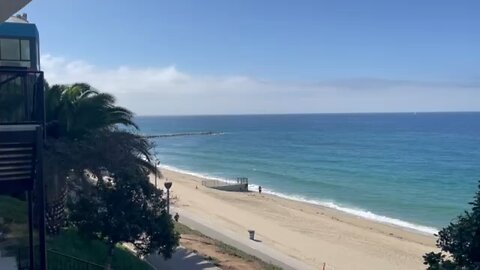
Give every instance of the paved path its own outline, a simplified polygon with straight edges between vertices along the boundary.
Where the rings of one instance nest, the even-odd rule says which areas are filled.
[[[214,228],[214,226],[207,221],[179,209],[176,209],[171,212],[179,212],[180,216],[180,222],[190,227],[191,228],[200,232],[207,236],[225,243],[241,250],[246,253],[261,259],[266,262],[273,264],[282,268],[285,270],[313,270],[314,268],[306,264],[301,261],[286,255],[271,248],[259,242],[248,239],[248,232],[245,232],[245,237],[241,238],[236,234],[228,230],[221,228]]]
[[[15,257],[2,257],[2,253],[0,249],[0,270],[18,270],[17,261]]]
[[[210,262],[205,260],[200,256],[186,250],[186,249],[179,247],[170,260],[164,260],[161,255],[151,255],[146,258],[146,261],[150,263],[155,269],[162,270],[221,270]]]

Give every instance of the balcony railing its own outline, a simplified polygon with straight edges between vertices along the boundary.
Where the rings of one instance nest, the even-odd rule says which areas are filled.
[[[30,123],[43,124],[44,120],[44,83],[43,72],[37,71],[32,71],[24,69],[8,69],[0,68],[0,124],[23,124]]]
[[[42,134],[42,128],[38,125],[0,125],[0,186],[1,188],[0,193],[7,194],[11,192],[17,192],[21,191],[32,190],[37,173],[36,168],[39,156],[38,152],[43,145]]]

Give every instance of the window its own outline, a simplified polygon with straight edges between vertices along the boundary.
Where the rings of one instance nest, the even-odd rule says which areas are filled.
[[[30,60],[30,44],[29,40],[21,40],[21,59],[24,60]]]
[[[0,55],[2,60],[20,60],[20,40],[16,39],[0,39]]]
[[[31,67],[31,61],[30,40],[24,39],[18,39],[0,38],[0,66],[15,67]]]

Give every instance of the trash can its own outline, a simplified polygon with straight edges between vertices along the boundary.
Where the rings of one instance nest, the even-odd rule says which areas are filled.
[[[252,240],[254,240],[255,235],[255,231],[253,230],[248,230],[249,234],[249,238]]]

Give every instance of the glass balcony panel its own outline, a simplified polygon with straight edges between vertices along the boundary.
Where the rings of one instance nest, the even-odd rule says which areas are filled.
[[[31,123],[43,119],[43,110],[39,111],[39,108],[44,105],[42,101],[36,102],[36,96],[41,91],[43,91],[43,82],[38,73],[26,72],[17,72],[13,71],[9,72],[1,72],[0,68],[0,124],[8,124]]]
[[[7,123],[24,122],[29,120],[26,114],[26,109],[25,109],[27,100],[25,96],[26,95],[24,89],[22,85],[22,78],[18,77],[0,85],[0,123]],[[0,77],[0,81],[11,79],[11,75],[5,75],[1,74]]]

